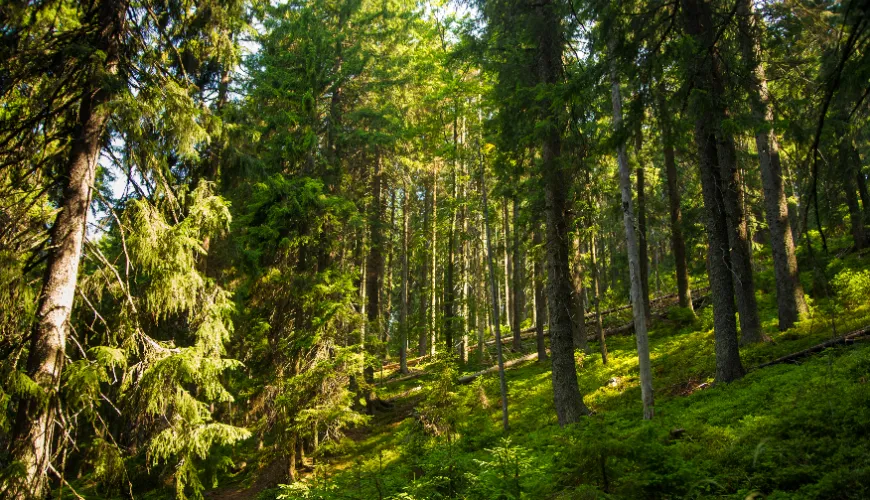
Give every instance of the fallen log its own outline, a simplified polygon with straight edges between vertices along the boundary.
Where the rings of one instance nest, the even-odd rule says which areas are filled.
[[[383,385],[389,383],[401,382],[413,379],[418,377],[427,373],[421,369],[420,371],[413,372],[401,377],[390,379],[382,380],[374,383],[373,386],[378,386]]]
[[[841,344],[846,344],[856,339],[870,334],[870,325],[861,329],[854,331],[842,336],[821,343],[800,351],[781,357],[765,363],[759,364],[749,370],[755,370],[779,364],[790,362],[824,350],[826,348]]]
[[[463,376],[458,379],[458,383],[463,384],[469,383],[480,376],[498,371],[498,365],[495,365],[480,371],[467,375]],[[504,368],[506,369],[514,365],[533,359],[537,358],[537,352],[536,352],[508,361],[504,362]]]

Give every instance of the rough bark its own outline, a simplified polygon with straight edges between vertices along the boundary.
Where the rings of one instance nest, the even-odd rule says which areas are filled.
[[[551,344],[552,376],[555,406],[560,426],[570,424],[589,413],[579,390],[573,349],[572,324],[570,311],[572,294],[569,261],[567,214],[567,180],[560,161],[561,147],[561,128],[555,124],[558,120],[549,117],[549,123],[542,142],[541,159],[545,204],[546,236],[547,288]],[[539,84],[550,85],[557,83],[559,79],[563,49],[563,40],[559,17],[553,0],[544,0],[532,6],[531,24],[535,27],[538,46],[536,68]],[[544,98],[540,104],[541,108],[550,114],[550,99]]]
[[[628,160],[624,140],[619,140],[617,147],[617,157],[619,169],[623,219],[625,230],[629,267],[632,308],[639,361],[641,388],[644,419],[651,419],[654,415],[654,401],[651,366],[647,330],[648,320],[644,306],[638,242],[634,225],[634,214],[632,206],[632,188]],[[611,93],[613,112],[613,126],[617,134],[621,134],[622,122],[622,105],[618,75],[615,61],[611,68]]]
[[[72,309],[97,164],[109,113],[106,105],[112,98],[112,90],[105,80],[108,75],[117,75],[122,33],[126,14],[126,2],[103,0],[97,10],[97,29],[94,48],[105,52],[104,67],[91,69],[92,73],[80,101],[78,119],[72,139],[69,158],[64,172],[62,201],[50,234],[51,243],[31,337],[27,366],[28,376],[42,389],[44,400],[26,397],[19,402],[16,424],[11,437],[11,459],[22,464],[24,474],[8,493],[12,499],[43,498],[46,487],[46,474],[50,465],[55,427],[55,415],[58,410],[58,392],[63,368],[68,322]]]
[[[658,97],[659,104],[658,109],[664,159],[667,181],[670,218],[671,240],[671,247],[675,262],[676,277],[680,307],[692,309],[691,291],[688,271],[686,247],[682,231],[681,197],[679,188],[674,149],[674,140],[667,100],[661,92]]]
[[[681,0],[683,19],[687,33],[695,39],[697,44],[708,49],[704,54],[694,57],[689,61],[694,86],[700,95],[693,96],[691,106],[695,124],[695,140],[699,157],[699,166],[706,216],[706,224],[708,243],[708,263],[713,307],[716,362],[716,382],[728,382],[740,378],[745,373],[739,355],[735,315],[734,297],[735,291],[731,270],[731,254],[729,250],[729,226],[722,196],[732,196],[723,184],[724,180],[720,178],[722,171],[718,166],[719,156],[717,149],[719,145],[716,135],[715,126],[720,123],[709,100],[712,89],[711,75],[715,63],[708,52],[712,52],[712,23],[709,7],[703,0]]]
[[[434,356],[436,347],[437,337],[437,284],[436,279],[437,275],[436,271],[437,267],[437,187],[438,183],[437,176],[437,169],[433,169],[432,178],[432,208],[431,221],[432,227],[431,236],[431,261],[430,304],[429,309],[430,313],[428,325],[429,343],[429,354]]]
[[[758,21],[750,0],[741,0],[737,11],[740,28],[740,43],[748,73],[748,88],[755,129],[755,137],[764,195],[765,214],[770,236],[777,290],[778,324],[780,330],[787,330],[808,310],[799,276],[784,184],[778,143],[773,128],[773,110],[769,100],[765,71],[761,61],[760,37]]]

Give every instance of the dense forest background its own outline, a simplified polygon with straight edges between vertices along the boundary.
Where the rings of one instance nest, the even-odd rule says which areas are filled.
[[[379,499],[470,498],[867,498],[870,494],[870,238],[870,103],[870,2],[863,0],[489,0],[462,2],[395,0],[6,0],[0,11],[0,497],[20,500],[50,498]]]

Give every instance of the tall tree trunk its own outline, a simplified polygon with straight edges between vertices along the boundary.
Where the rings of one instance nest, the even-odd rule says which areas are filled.
[[[648,245],[646,215],[645,184],[645,170],[643,166],[639,166],[636,171],[638,211],[638,229],[639,261],[642,289],[642,295],[643,305],[648,326],[651,319],[650,310],[649,285],[649,268]],[[638,146],[638,153],[640,149]]]
[[[599,342],[600,351],[602,358],[602,363],[607,365],[608,359],[608,355],[600,308],[599,274],[598,267],[596,260],[596,243],[594,235],[590,239],[591,264],[593,276],[593,301],[595,316],[595,321],[596,331]]]
[[[572,292],[569,259],[567,216],[567,180],[561,160],[561,127],[555,124],[558,117],[547,116],[547,126],[541,152],[541,166],[544,190],[546,227],[547,285],[554,399],[559,424],[563,426],[578,421],[580,417],[589,413],[579,390],[573,349],[571,309]],[[549,86],[557,84],[560,78],[563,41],[560,19],[553,0],[544,0],[531,6],[531,19],[538,45],[537,62],[537,74],[539,83]],[[551,112],[551,102],[546,98],[538,105],[548,116]]]
[[[617,157],[619,168],[623,218],[626,236],[626,243],[628,255],[633,317],[639,361],[641,389],[644,419],[651,419],[654,415],[654,400],[650,356],[647,332],[648,321],[644,306],[638,243],[634,225],[634,214],[632,206],[632,188],[628,161],[624,139],[617,144]],[[615,60],[611,69],[611,81],[613,116],[613,127],[617,134],[621,134],[622,124],[622,105],[619,80]],[[612,49],[611,54],[616,52]]]
[[[501,399],[503,428],[505,432],[509,430],[507,391],[506,378],[505,378],[499,316],[499,295],[496,277],[491,239],[491,234],[489,220],[489,208],[487,200],[487,189],[485,177],[485,167],[481,157],[480,159],[481,179],[481,188],[485,229],[486,233],[487,247],[486,251],[487,255],[492,296],[493,306],[493,318],[492,325],[496,345]],[[478,154],[480,157],[480,152],[478,149]]]
[[[462,189],[462,204],[460,212],[461,225],[460,256],[462,263],[460,280],[462,285],[461,299],[462,309],[462,322],[463,326],[462,330],[460,348],[460,362],[465,365],[468,361],[468,333],[471,329],[473,323],[471,321],[471,296],[472,292],[471,283],[470,244],[468,236],[469,232],[468,213],[466,204],[468,197],[467,186],[467,182],[463,182]],[[463,178],[467,178],[467,167],[463,168],[464,173]]]
[[[437,306],[436,302],[437,296],[437,285],[436,281],[437,271],[437,224],[438,220],[437,213],[437,169],[433,168],[432,179],[432,223],[431,252],[431,259],[430,306],[429,308],[430,312],[428,334],[429,332],[429,354],[434,356],[436,347],[437,337]]]
[[[660,91],[658,98],[658,112],[667,181],[670,217],[671,239],[671,246],[674,257],[680,307],[687,308],[693,311],[687,261],[687,254],[682,231],[681,197],[679,189],[674,150],[674,140],[668,103],[663,93]]]
[[[456,216],[454,207],[456,199],[456,184],[455,165],[452,175],[452,180],[453,200],[447,204],[450,214],[450,223],[447,242],[448,249],[445,275],[443,309],[443,330],[446,349],[448,353],[453,352],[454,346],[454,325],[455,317],[454,313],[455,299],[455,285],[454,281],[455,267],[454,261],[456,256],[455,247]]]
[[[578,234],[575,234],[573,241],[573,257],[572,274],[573,286],[572,290],[573,294],[572,309],[573,322],[572,327],[573,344],[575,349],[580,349],[588,353],[588,343],[585,325],[585,288],[583,282],[583,274],[582,259],[581,240]]]
[[[420,276],[419,281],[420,285],[420,319],[423,327],[419,329],[418,342],[418,356],[424,356],[429,353],[429,342],[431,327],[429,321],[428,307],[429,303],[428,299],[429,273],[428,266],[430,260],[425,250],[422,253],[420,269]],[[426,189],[423,202],[423,219],[422,223],[423,233],[424,235],[428,229],[428,225],[431,211],[432,194],[431,190]],[[429,241],[428,250],[434,253],[435,249],[433,244]],[[421,247],[426,248],[426,243]]]
[[[403,204],[402,213],[403,221],[402,238],[401,305],[399,322],[401,335],[400,342],[400,371],[404,374],[408,373],[407,358],[409,327],[408,308],[409,310],[408,297],[409,263],[409,219],[410,197],[408,191],[407,181],[403,181]]]
[[[777,291],[778,325],[780,330],[791,328],[798,319],[800,314],[806,314],[808,310],[799,276],[793,238],[792,236],[778,144],[773,128],[773,110],[769,100],[765,71],[761,61],[760,35],[758,21],[750,0],[740,0],[737,11],[740,28],[740,43],[745,64],[748,70],[748,87],[755,128],[755,137],[764,195],[765,213],[770,235]]]
[[[533,280],[534,292],[535,320],[536,343],[539,363],[547,359],[544,332],[544,327],[546,316],[546,301],[544,291],[544,271],[540,256],[536,252],[533,264]],[[541,247],[543,243],[540,226],[536,225],[533,234],[533,245],[537,248]]]
[[[732,278],[731,254],[729,250],[729,228],[723,196],[733,196],[733,192],[729,192],[718,163],[720,159],[717,149],[719,145],[715,129],[722,124],[711,103],[696,98],[692,104],[695,123],[695,139],[699,156],[699,167],[705,208],[708,243],[708,264],[713,305],[716,364],[715,379],[719,382],[729,382],[743,376],[744,370],[739,355],[735,316],[734,298],[735,290]],[[712,50],[712,23],[709,7],[703,0],[681,0],[683,18],[687,33],[694,38],[698,46]],[[690,59],[690,68],[695,88],[709,96],[712,91],[711,76],[714,71],[715,62],[705,50],[704,55]]]
[[[107,104],[112,98],[111,85],[106,85],[105,78],[118,72],[119,54],[126,15],[126,1],[103,0],[95,13],[98,22],[94,46],[105,54],[103,68],[93,68],[86,90],[82,93],[77,123],[71,143],[69,160],[64,173],[63,194],[59,212],[50,233],[51,244],[48,251],[46,268],[32,332],[27,367],[28,376],[41,388],[45,401],[31,397],[24,397],[20,400],[16,422],[11,438],[11,459],[23,465],[23,475],[8,493],[14,499],[42,498],[45,493],[47,471],[50,465],[58,402],[57,398],[64,362],[67,326],[73,304],[97,163],[109,114]]]
[[[870,194],[868,191],[867,181],[859,163],[856,167],[856,184],[857,184],[863,210],[865,226],[870,223]],[[859,162],[860,158],[858,158]]]
[[[859,205],[856,182],[855,183],[856,171],[858,170],[860,159],[850,137],[845,133],[841,139],[839,151],[840,170],[843,180],[843,188],[845,192],[847,205],[849,212],[851,224],[851,231],[853,238],[855,248],[859,250],[864,248],[868,244],[867,235],[863,219],[863,214]]]
[[[688,19],[688,12],[695,12],[700,18],[686,22],[693,25],[690,34],[705,51],[701,56],[704,74],[705,105],[709,106],[708,116],[716,141],[717,158],[722,191],[721,200],[725,210],[731,257],[731,268],[735,278],[735,293],[743,343],[760,342],[762,335],[756,300],[750,253],[750,246],[747,222],[741,205],[743,196],[736,159],[736,148],[732,134],[726,130],[725,123],[730,117],[725,102],[725,90],[714,38],[715,31],[709,6],[705,0],[684,0],[683,14]]]
[[[510,233],[510,220],[508,208],[508,201],[506,197],[502,202],[503,254],[504,269],[504,302],[505,324],[510,330],[512,323],[512,309],[511,282],[512,270],[510,256]],[[518,348],[515,344],[514,349]]]
[[[510,303],[511,305],[511,327],[513,338],[513,347],[515,351],[522,351],[521,329],[522,315],[522,304],[520,298],[522,294],[521,276],[522,272],[522,268],[520,264],[520,238],[518,197],[515,194],[512,198],[512,210],[513,226],[511,246],[512,259],[511,276],[512,285],[511,287],[512,295]]]
[[[386,306],[384,309],[384,324],[382,340],[384,344],[388,343],[391,337],[392,311],[392,302],[394,275],[393,262],[395,245],[393,236],[395,228],[396,216],[396,196],[395,189],[390,189],[390,216],[388,244],[387,269],[387,283],[385,293],[385,298]]]
[[[371,180],[371,203],[369,217],[369,235],[370,245],[366,265],[366,318],[368,325],[366,331],[368,337],[379,337],[383,327],[380,323],[382,318],[381,303],[381,292],[384,270],[384,254],[382,183],[381,158],[379,152],[375,159],[374,170]],[[367,361],[364,368],[364,380],[369,384],[374,383],[374,366]],[[364,339],[367,354],[376,355],[372,350],[370,339]],[[369,389],[365,391],[367,408],[374,394]]]

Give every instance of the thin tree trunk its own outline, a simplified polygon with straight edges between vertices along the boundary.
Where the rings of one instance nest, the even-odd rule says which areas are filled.
[[[431,246],[431,277],[429,330],[429,354],[434,356],[436,347],[437,337],[437,302],[437,285],[436,281],[437,271],[437,223],[438,219],[437,214],[437,169],[433,168],[432,179],[432,236],[430,244]]]
[[[544,272],[540,257],[536,250],[533,266],[533,280],[534,292],[535,320],[536,344],[539,362],[544,362],[547,358],[544,333],[544,328],[546,312],[546,305],[544,291]],[[535,248],[541,247],[543,243],[540,226],[536,225],[533,232],[533,244]]]
[[[750,99],[756,130],[755,135],[764,195],[765,213],[770,235],[777,293],[779,329],[784,330],[792,327],[801,314],[806,314],[808,310],[799,276],[793,238],[789,221],[788,205],[784,185],[778,143],[773,128],[773,110],[770,104],[765,73],[761,58],[759,25],[750,0],[740,0],[737,14],[740,27],[740,43],[745,63],[749,72],[748,82]]]
[[[731,253],[729,249],[729,225],[722,197],[734,195],[726,191],[726,183],[719,177],[723,171],[718,164],[720,158],[717,150],[719,145],[716,135],[716,127],[721,125],[710,102],[694,102],[692,107],[695,121],[695,139],[699,156],[699,167],[705,207],[708,243],[708,263],[713,306],[716,361],[716,382],[728,382],[740,378],[745,373],[739,355],[735,316],[734,298],[735,290],[732,278]],[[681,0],[683,17],[687,33],[694,38],[698,46],[707,48],[712,46],[712,23],[709,7],[703,0]],[[715,63],[710,56],[691,59],[695,88],[708,94],[712,92],[712,76]]]
[[[407,181],[403,181],[403,204],[402,215],[403,219],[402,244],[401,300],[400,319],[400,329],[401,333],[400,346],[400,370],[403,375],[408,373],[407,361],[408,339],[409,333],[408,310],[409,306],[408,301],[409,259],[409,219],[410,197],[408,191]]]
[[[394,236],[396,213],[396,198],[395,189],[390,189],[390,222],[389,226],[390,230],[388,238],[387,275],[387,283],[385,296],[386,306],[384,310],[385,317],[382,341],[385,345],[390,340],[391,336],[392,310],[392,300],[394,276],[393,262],[394,252]]]
[[[681,199],[678,182],[679,183],[675,160],[673,135],[669,108],[667,100],[662,92],[660,91],[658,111],[667,181],[670,216],[671,240],[671,248],[674,255],[679,302],[680,307],[687,308],[693,311],[687,261],[687,254],[682,229]]]
[[[575,234],[573,241],[573,261],[572,265],[573,295],[572,311],[573,321],[572,327],[573,344],[575,349],[580,349],[585,352],[589,350],[585,322],[585,288],[583,282],[582,253],[581,248],[581,241],[579,235]]]
[[[509,429],[507,390],[506,380],[504,370],[504,363],[500,330],[499,311],[498,297],[499,297],[491,240],[491,234],[489,220],[489,208],[487,200],[487,189],[485,177],[485,167],[480,157],[481,181],[481,188],[485,229],[486,233],[487,246],[486,250],[487,254],[493,305],[493,319],[492,323],[496,346],[501,399],[503,428],[506,433]],[[480,155],[479,149],[477,154]]]
[[[511,318],[511,327],[513,338],[513,349],[516,351],[522,351],[521,329],[522,314],[520,297],[522,293],[521,278],[522,268],[520,264],[520,242],[519,213],[518,200],[517,196],[512,196],[512,208],[513,226],[511,247],[512,253],[512,284],[511,288],[512,292],[511,307],[512,305]]]
[[[418,340],[418,356],[424,356],[429,353],[430,325],[429,320],[428,307],[429,303],[428,298],[429,274],[429,254],[424,250],[422,253],[419,283],[421,296],[419,302],[420,306],[419,317],[423,327],[419,329]],[[431,208],[431,190],[426,189],[423,201],[423,214],[422,229],[424,236],[428,230]],[[434,247],[430,241],[429,245],[424,244],[420,246],[424,248],[428,247],[430,252],[435,252]]]
[[[628,160],[624,141],[620,141],[617,146],[617,156],[619,168],[623,218],[625,228],[631,288],[631,298],[640,371],[640,380],[644,419],[651,419],[654,415],[654,402],[650,356],[647,332],[648,321],[644,306],[643,291],[638,243],[634,226],[632,203],[632,190]],[[618,75],[615,61],[611,68],[611,78],[613,117],[614,130],[619,134],[622,127],[622,105]]]
[[[510,257],[510,220],[508,210],[508,202],[506,197],[502,203],[502,207],[503,235],[502,233],[504,272],[504,302],[505,324],[510,330],[512,323],[512,312],[511,281],[512,271]]]
[[[648,234],[646,219],[645,180],[645,170],[643,166],[639,166],[636,171],[638,210],[638,227],[639,261],[640,265],[643,303],[646,317],[648,322],[652,319],[650,313],[649,280]]]
[[[547,284],[552,367],[552,382],[554,390],[554,401],[559,423],[562,426],[576,422],[583,416],[589,413],[579,389],[577,378],[572,335],[571,305],[572,293],[569,259],[567,216],[567,181],[561,161],[561,128],[552,122],[558,121],[558,117],[549,117],[541,152],[541,168],[544,190],[546,226]],[[538,43],[537,70],[539,83],[549,86],[558,83],[561,71],[561,60],[563,52],[563,39],[558,12],[553,0],[544,0],[531,6],[531,19]],[[540,104],[540,109],[546,110],[547,115],[551,114],[551,103],[545,97]]]
[[[63,194],[59,212],[52,227],[45,274],[38,301],[27,363],[27,374],[43,391],[46,401],[24,396],[20,401],[15,426],[10,440],[12,461],[22,464],[24,474],[8,493],[11,499],[43,498],[46,488],[46,474],[50,466],[58,405],[57,395],[63,370],[68,320],[72,309],[97,164],[109,113],[107,105],[112,98],[112,90],[103,86],[105,75],[116,75],[126,15],[126,1],[103,1],[99,6],[96,46],[105,54],[104,67],[92,69],[93,75],[81,97],[78,118],[71,144],[63,185]]]
[[[383,282],[384,266],[383,208],[382,185],[383,184],[380,154],[376,154],[374,170],[371,181],[371,208],[369,216],[369,229],[370,243],[366,267],[366,318],[368,325],[366,332],[368,337],[379,337],[382,330],[381,291]],[[369,384],[374,383],[374,367],[367,361],[364,368],[364,380]],[[372,343],[369,338],[364,338],[367,354],[375,355],[371,347]],[[365,390],[365,396],[368,408],[374,395],[371,391]]]
[[[600,308],[599,276],[598,267],[596,260],[596,243],[594,235],[592,235],[590,241],[591,264],[593,276],[593,301],[595,313],[595,321],[596,331],[600,346],[600,351],[602,358],[602,363],[607,365],[608,359],[608,355]]]

